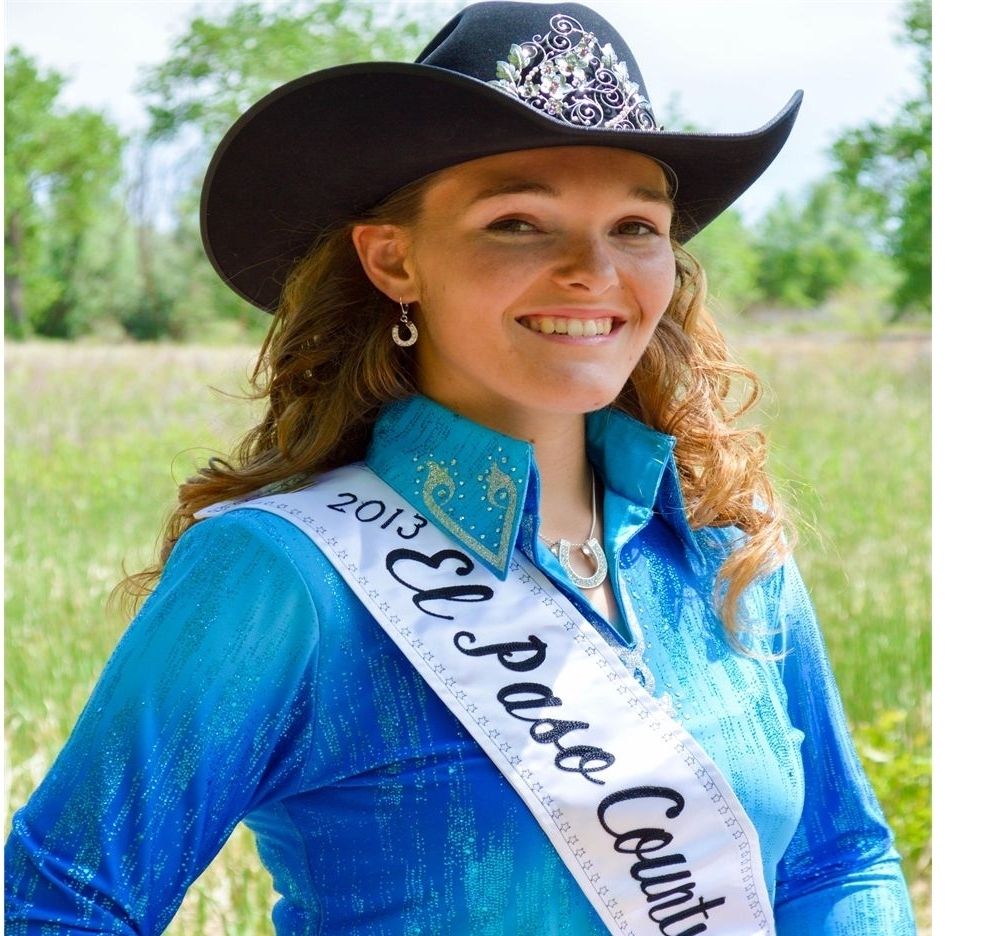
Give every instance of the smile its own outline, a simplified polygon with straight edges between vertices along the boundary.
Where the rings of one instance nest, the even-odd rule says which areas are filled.
[[[595,319],[570,318],[550,316],[530,316],[519,320],[524,327],[532,331],[548,335],[552,334],[567,335],[573,337],[591,337],[610,334],[616,321],[611,317],[603,317]]]

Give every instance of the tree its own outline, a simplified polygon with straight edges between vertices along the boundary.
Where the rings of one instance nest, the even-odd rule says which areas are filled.
[[[864,279],[865,269],[877,261],[876,254],[863,224],[859,223],[861,208],[858,196],[833,177],[826,177],[810,185],[801,201],[782,194],[757,225],[756,244],[759,256],[758,285],[763,298],[789,307],[808,308],[817,306],[845,285]]]
[[[87,109],[65,110],[56,103],[65,79],[54,72],[41,72],[28,56],[15,46],[5,56],[5,256],[7,331],[19,337],[32,332],[54,337],[70,337],[82,327],[82,309],[94,280],[105,277],[106,269],[114,263],[114,252],[97,242],[123,220],[114,196],[120,175],[124,138],[104,116]]]
[[[414,57],[435,25],[434,20],[448,12],[448,3],[416,4],[411,12],[404,6],[383,5],[372,0],[329,0],[315,3],[290,0],[273,5],[250,0],[234,7],[224,16],[213,20],[198,15],[175,44],[167,61],[148,72],[141,85],[152,121],[149,136],[154,140],[171,139],[186,126],[196,128],[209,150],[242,112],[274,88],[294,78],[319,69],[356,61],[377,60],[402,60]]]
[[[743,223],[741,216],[735,209],[728,209],[687,244],[687,249],[699,259],[707,273],[709,297],[730,311],[741,312],[758,301],[761,292],[758,284],[760,260],[752,235]]]
[[[901,275],[894,297],[897,318],[911,308],[929,309],[931,304],[931,146],[932,126],[931,103],[931,58],[932,20],[930,0],[910,0],[906,8],[904,41],[917,49],[920,84],[919,93],[901,106],[894,119],[887,123],[870,122],[843,134],[833,147],[839,177],[857,188],[864,198],[867,211],[882,229],[887,249]]]

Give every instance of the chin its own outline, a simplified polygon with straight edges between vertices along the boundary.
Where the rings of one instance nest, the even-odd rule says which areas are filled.
[[[539,398],[540,405],[544,408],[558,413],[573,414],[583,414],[593,412],[604,408],[612,404],[618,397],[624,385],[615,388],[611,387],[592,389],[580,387],[573,393],[569,384],[557,392],[542,393]]]

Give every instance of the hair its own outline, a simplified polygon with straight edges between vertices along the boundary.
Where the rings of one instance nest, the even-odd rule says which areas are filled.
[[[132,609],[152,590],[178,538],[196,522],[194,514],[208,506],[269,487],[298,488],[315,475],[364,457],[381,406],[416,393],[411,353],[391,341],[394,302],[369,283],[351,239],[354,226],[367,223],[409,225],[417,218],[428,183],[426,178],[406,186],[375,209],[326,233],[289,273],[276,314],[250,378],[252,398],[268,401],[261,421],[244,435],[227,458],[213,458],[178,488],[178,503],[162,529],[158,563],[119,582],[117,593],[129,596]],[[739,531],[719,568],[713,597],[730,639],[740,648],[740,595],[751,583],[778,567],[789,553],[782,508],[765,470],[766,444],[762,432],[735,424],[759,399],[762,387],[754,373],[732,360],[722,335],[707,310],[705,279],[700,263],[674,240],[676,271],[673,295],[648,347],[613,405],[655,429],[676,437],[675,457],[689,522],[693,528],[734,527]]]
[[[740,609],[741,594],[754,582],[780,567],[790,554],[796,538],[786,527],[785,511],[766,470],[767,444],[761,429],[737,424],[760,400],[763,386],[755,373],[732,358],[724,337],[706,307],[706,277],[698,260],[675,242],[676,278],[672,299],[643,355],[614,405],[651,427],[676,437],[674,453],[689,525],[696,530],[711,527],[733,527],[740,535],[724,537],[726,553],[717,573],[713,598],[733,645],[742,651]]]

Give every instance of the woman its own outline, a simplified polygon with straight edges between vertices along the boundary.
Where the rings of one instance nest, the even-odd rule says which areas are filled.
[[[229,461],[215,461],[181,488],[162,562],[130,585],[157,585],[128,631],[50,775],[15,820],[7,855],[9,931],[159,932],[238,821],[247,822],[282,897],[272,914],[281,933],[820,933],[911,933],[911,912],[890,835],[853,752],[819,633],[787,547],[757,434],[735,428],[725,400],[734,367],[702,305],[701,270],[679,245],[727,207],[772,161],[792,127],[800,96],[759,132],[723,137],[661,132],[624,40],[587,7],[492,2],[470,6],[445,27],[413,65],[373,64],[317,72],[269,95],[232,127],[210,166],[203,201],[204,243],[220,275],[245,298],[277,314],[261,356],[270,408]]]

